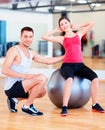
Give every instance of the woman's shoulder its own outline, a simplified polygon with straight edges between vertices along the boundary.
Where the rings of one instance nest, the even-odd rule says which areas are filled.
[[[78,32],[76,33],[79,38],[81,39],[83,35],[81,32]]]

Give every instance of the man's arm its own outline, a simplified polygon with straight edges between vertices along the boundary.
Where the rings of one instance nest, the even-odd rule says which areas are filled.
[[[49,65],[52,64],[59,63],[57,62],[63,61],[64,57],[64,55],[50,58],[48,58],[44,56],[40,55],[37,53],[33,51],[33,60],[36,62]]]
[[[2,66],[2,73],[5,75],[16,78],[24,78],[27,76],[24,74],[18,73],[12,70],[11,67],[11,66],[15,60],[18,54],[18,52],[16,48],[15,47],[11,47],[8,51],[5,58],[4,62]]]

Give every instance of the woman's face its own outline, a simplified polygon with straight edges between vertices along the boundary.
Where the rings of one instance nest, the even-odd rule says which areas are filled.
[[[64,19],[62,19],[59,24],[59,26],[61,30],[61,31],[66,32],[70,30],[71,28],[71,24],[68,20]]]

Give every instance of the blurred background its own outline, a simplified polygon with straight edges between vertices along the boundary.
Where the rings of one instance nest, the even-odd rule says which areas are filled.
[[[100,70],[99,76],[101,76],[103,80],[105,76],[104,74],[105,66],[105,12],[105,1],[103,0],[4,0],[0,0],[0,65],[2,66],[7,50],[12,46],[19,44],[20,40],[20,32],[21,28],[25,26],[29,26],[33,28],[35,33],[34,41],[33,42],[30,48],[36,51],[40,54],[45,56],[48,57],[58,56],[64,54],[64,50],[62,46],[58,43],[53,43],[41,40],[42,33],[43,34],[48,31],[49,31],[58,26],[58,19],[63,16],[67,16],[70,18],[71,22],[75,24],[79,24],[93,20],[95,21],[95,26],[87,34],[83,36],[82,40],[82,51],[84,58],[84,62],[90,67],[95,70]],[[51,66],[43,65],[37,65],[37,62],[36,65],[32,64],[32,67],[51,68],[56,68],[60,67],[61,63],[56,64]]]

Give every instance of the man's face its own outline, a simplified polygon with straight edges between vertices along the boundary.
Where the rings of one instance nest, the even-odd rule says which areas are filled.
[[[29,47],[30,47],[30,46],[32,43],[34,36],[33,32],[29,31],[23,31],[23,33],[21,35],[21,41],[24,46]]]

